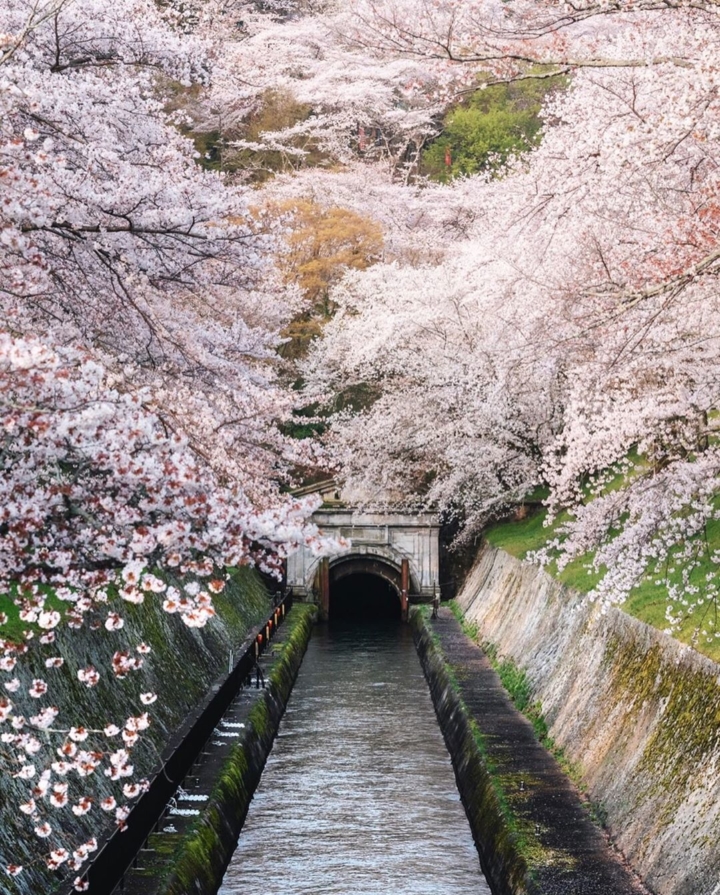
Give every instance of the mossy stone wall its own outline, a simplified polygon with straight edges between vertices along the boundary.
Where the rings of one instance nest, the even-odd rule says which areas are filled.
[[[309,641],[316,615],[316,606],[295,604],[285,622],[285,637],[270,671],[265,688],[250,711],[247,725],[241,738],[230,750],[214,785],[207,804],[198,823],[183,839],[169,858],[173,871],[158,891],[163,895],[215,895],[220,885],[228,863],[233,853],[254,792],[259,781]]]
[[[60,710],[56,726],[96,728],[112,721],[122,728],[127,718],[146,710],[139,698],[140,692],[153,691],[160,697],[151,709],[152,725],[132,754],[138,777],[150,774],[157,765],[159,755],[185,719],[205,697],[220,675],[227,670],[230,650],[237,656],[249,632],[267,617],[271,603],[258,573],[245,568],[234,571],[225,592],[214,598],[218,616],[200,630],[187,627],[178,616],[163,611],[161,595],[137,605],[122,602],[120,608],[126,624],[120,631],[59,629],[56,654],[66,658],[63,668],[48,670],[41,664],[34,668],[28,663],[16,669],[24,694],[35,675],[52,683],[53,702]],[[0,780],[0,865],[14,859],[28,868],[14,880],[0,881],[0,891],[29,895],[52,892],[60,883],[59,875],[45,870],[42,858],[47,851],[47,841],[37,839],[32,832],[33,821],[18,811],[18,805],[27,799],[27,785],[5,773]],[[94,835],[99,839],[116,828],[112,816],[94,809],[78,819],[66,811],[64,821],[68,840],[80,842]],[[110,672],[112,656],[119,649],[133,649],[143,641],[151,647],[142,671],[114,681]],[[87,788],[97,799],[118,794],[118,786],[99,773],[88,780]],[[77,670],[92,664],[102,672],[99,685],[90,691],[77,678]],[[25,715],[37,710],[37,705],[21,705]]]
[[[454,685],[442,652],[433,639],[422,612],[416,608],[411,611],[411,621],[416,646],[430,689],[438,720],[453,760],[458,786],[485,875],[495,895],[520,895],[532,889],[532,883],[515,834],[511,828],[494,784],[492,770],[486,763],[473,728],[473,723]]]
[[[532,698],[540,701],[552,737],[579,769],[591,799],[602,806],[613,840],[656,895],[718,895],[720,884],[720,666],[618,609],[603,610],[549,577],[544,571],[487,546],[481,553],[457,600],[468,621],[478,625],[480,639],[495,645],[500,655],[510,657],[526,672],[533,686]]]

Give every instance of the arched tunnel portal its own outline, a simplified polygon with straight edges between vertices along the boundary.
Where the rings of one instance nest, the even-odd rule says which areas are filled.
[[[286,582],[299,600],[313,600],[318,601],[321,619],[330,616],[331,578],[335,610],[340,605],[343,591],[366,586],[353,579],[360,575],[371,575],[364,581],[375,589],[382,587],[388,597],[386,584],[401,602],[406,616],[408,603],[425,602],[433,599],[440,577],[439,519],[432,513],[414,513],[365,511],[344,503],[338,496],[337,486],[333,483],[322,484],[307,492],[321,497],[324,503],[313,515],[313,521],[324,535],[345,544],[344,552],[319,557],[311,544],[303,545],[287,558]]]
[[[330,567],[330,581],[328,615],[332,620],[347,619],[358,620],[373,619],[400,619],[402,614],[401,590],[401,573],[389,564],[372,557],[355,557]]]
[[[406,613],[410,581],[407,560],[398,565],[382,557],[364,554],[339,557],[320,570],[320,590],[323,615],[331,620],[348,619],[356,620],[402,619]]]

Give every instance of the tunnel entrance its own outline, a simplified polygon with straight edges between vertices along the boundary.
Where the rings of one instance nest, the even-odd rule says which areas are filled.
[[[392,584],[380,576],[369,573],[356,573],[342,577],[331,583],[329,613],[330,620],[376,621],[381,620],[401,620],[401,604],[398,592]]]

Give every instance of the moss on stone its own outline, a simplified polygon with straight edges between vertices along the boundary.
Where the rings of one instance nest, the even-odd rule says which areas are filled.
[[[514,895],[526,891],[531,882],[540,844],[533,842],[535,832],[523,829],[522,818],[513,810],[504,785],[501,771],[489,758],[484,736],[461,699],[457,682],[422,611],[412,610],[411,621],[419,653],[427,677],[440,722],[454,762],[463,801],[485,873],[497,895]]]
[[[631,717],[636,717],[650,705],[660,707],[662,722],[655,725],[638,766],[638,772],[645,772],[655,785],[673,793],[672,808],[685,798],[687,785],[693,782],[699,766],[710,762],[720,743],[720,684],[716,675],[705,669],[671,664],[664,660],[660,646],[656,644],[648,650],[639,642],[614,635],[608,639],[605,655],[605,664],[612,677],[612,687],[626,707]]]
[[[120,721],[141,711],[140,692],[155,691],[161,696],[152,708],[152,725],[132,753],[137,776],[150,776],[158,766],[160,755],[175,732],[205,698],[218,677],[226,671],[229,651],[237,651],[251,630],[268,615],[270,601],[260,575],[252,569],[244,568],[230,571],[230,579],[223,593],[214,596],[217,617],[202,629],[190,629],[178,615],[163,611],[161,595],[147,596],[142,604],[134,605],[119,598],[116,588],[110,587],[108,608],[118,609],[126,622],[121,632],[94,631],[87,622],[80,630],[57,629],[57,653],[65,658],[63,667],[47,672],[42,653],[31,654],[17,671],[25,694],[32,678],[52,675],[53,700],[60,710],[58,723],[67,728],[72,725],[101,730],[111,719]],[[12,883],[19,895],[34,895],[38,892],[52,893],[59,887],[58,875],[45,870],[43,841],[28,836],[29,820],[14,807],[26,798],[24,782],[5,775],[0,792],[0,854],[16,856],[28,869]],[[118,680],[104,673],[97,686],[89,690],[77,677],[78,670],[92,664],[99,669],[110,668],[114,652],[144,642],[152,649],[144,659],[143,673]],[[62,829],[68,840],[83,841],[95,835],[98,839],[115,829],[112,817],[100,818],[95,811],[81,817],[65,816]],[[117,786],[107,777],[94,775],[94,794],[96,801],[116,793]],[[37,708],[28,697],[24,705],[20,698],[16,702],[24,715]],[[180,588],[187,580],[164,572],[163,578]],[[48,605],[68,607],[51,595]]]
[[[178,842],[158,876],[162,877],[168,866],[172,868],[169,876],[157,890],[162,895],[212,895],[217,891],[233,851],[253,793],[257,785],[310,637],[316,612],[315,606],[296,604],[288,615],[281,633],[283,639],[276,652],[264,689],[249,712],[247,725],[238,742],[230,751],[215,781],[206,807],[198,821]]]
[[[549,734],[549,727],[540,702],[532,699],[533,688],[527,673],[510,658],[500,658],[497,645],[486,641],[480,642],[480,632],[477,624],[467,621],[455,600],[450,603],[451,610],[467,636],[480,645],[497,674],[516,708],[531,722],[537,739],[556,759],[564,772],[584,794],[586,788],[583,781],[581,768],[570,760],[564,751]],[[604,810],[602,806],[588,800],[586,803],[591,816],[598,826],[603,826]]]

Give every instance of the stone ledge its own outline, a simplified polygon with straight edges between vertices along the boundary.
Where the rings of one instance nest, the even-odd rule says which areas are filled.
[[[187,796],[176,801],[181,813],[170,813],[163,821],[160,831],[152,835],[139,857],[140,866],[125,877],[124,895],[216,895],[233,853],[254,792],[258,784],[310,638],[316,613],[315,606],[295,604],[261,660],[266,680],[265,689],[243,688],[228,710],[199,766],[182,786]]]
[[[447,609],[442,609],[438,621],[427,621],[419,610],[412,613],[413,632],[441,727],[452,758],[458,784],[488,882],[496,895],[640,895],[644,890],[613,853],[601,831],[592,822],[578,794],[553,757],[540,745],[529,722],[516,710],[482,650],[468,638]]]

